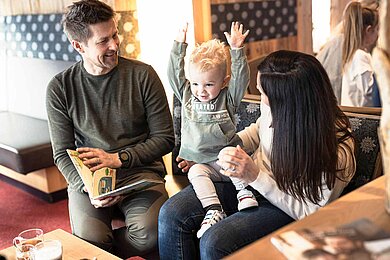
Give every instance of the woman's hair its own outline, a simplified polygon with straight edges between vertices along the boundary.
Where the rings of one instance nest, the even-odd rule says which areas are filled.
[[[106,22],[115,17],[115,13],[112,8],[103,2],[96,0],[80,0],[82,1],[75,2],[71,5],[67,7],[67,11],[63,17],[62,22],[63,27],[66,34],[70,40],[75,40],[81,42],[86,42],[90,36],[88,25],[95,24],[102,22]]]
[[[298,199],[303,200],[307,199],[314,203],[318,203],[322,197],[321,183],[324,179],[328,187],[332,188],[338,176],[337,172],[345,169],[337,169],[338,153],[338,144],[353,136],[349,130],[350,124],[348,119],[339,108],[329,79],[326,72],[320,63],[314,56],[294,51],[281,50],[271,53],[258,66],[261,87],[268,98],[272,116],[272,125],[274,129],[271,158],[271,168],[276,181],[280,189]]]
[[[353,56],[357,49],[361,48],[363,42],[364,30],[369,26],[376,26],[378,23],[378,14],[377,10],[367,8],[362,6],[361,2],[351,2],[345,9],[343,25],[344,36],[344,40],[342,54],[342,63],[343,67],[351,60]]]
[[[224,73],[224,77],[226,76],[227,72],[228,57],[224,43],[216,39],[214,39],[202,43],[202,44],[196,46],[191,55],[189,61],[189,65],[196,65],[202,73],[203,72],[208,71],[215,68],[220,68]]]
[[[362,6],[362,7],[366,7],[370,9],[377,10],[379,8],[380,0],[358,0],[358,2],[360,2]]]

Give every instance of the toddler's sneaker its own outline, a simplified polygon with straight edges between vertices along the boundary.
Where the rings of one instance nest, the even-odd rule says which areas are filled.
[[[197,233],[197,237],[200,238],[204,233],[207,230],[213,225],[225,218],[227,217],[225,212],[217,210],[208,210],[202,222],[200,230]]]
[[[243,189],[238,192],[237,197],[239,203],[238,204],[238,210],[240,211],[248,208],[257,207],[258,205],[258,203],[255,197],[251,191],[247,189]]]

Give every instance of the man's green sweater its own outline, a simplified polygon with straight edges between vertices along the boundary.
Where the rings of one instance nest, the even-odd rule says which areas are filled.
[[[158,76],[152,67],[139,61],[119,58],[118,66],[105,75],[91,75],[84,69],[82,60],[55,76],[48,85],[46,102],[52,144],[55,163],[66,179],[71,188],[81,191],[83,187],[82,181],[65,150],[80,147],[89,147],[100,148],[108,152],[117,152],[125,148],[130,154],[130,161],[128,169],[118,169],[117,178],[121,179],[131,174],[139,174],[144,171],[155,172],[162,174],[164,170],[161,157],[170,152],[174,144],[174,138],[172,120],[164,88]]]

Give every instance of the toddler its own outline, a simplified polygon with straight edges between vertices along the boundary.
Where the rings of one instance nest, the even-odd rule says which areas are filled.
[[[244,40],[250,31],[243,32],[243,25],[233,21],[230,34],[225,31],[225,35],[230,46],[231,66],[231,76],[227,74],[228,64],[228,58],[224,43],[216,39],[207,41],[196,46],[189,59],[188,78],[186,78],[184,68],[184,59],[187,46],[186,39],[187,26],[179,31],[178,35],[171,51],[168,72],[168,78],[175,94],[182,103],[182,123],[181,128],[182,140],[178,158],[196,163],[189,169],[188,177],[198,198],[206,212],[205,216],[197,235],[199,239],[206,230],[226,216],[216,192],[213,181],[230,181],[229,178],[220,173],[221,167],[216,164],[218,152],[224,147],[241,145],[242,141],[236,133],[234,115],[244,95],[249,84],[249,69],[243,47]],[[250,207],[257,207],[258,203],[251,191],[246,188],[247,184],[234,178],[230,178],[238,191],[238,209],[243,210]],[[236,167],[231,167],[229,171],[234,172]]]

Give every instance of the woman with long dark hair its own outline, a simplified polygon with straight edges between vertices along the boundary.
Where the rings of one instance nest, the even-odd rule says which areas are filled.
[[[239,213],[235,201],[236,191],[231,182],[221,182],[215,184],[217,192],[228,217],[215,224],[204,233],[198,244],[194,232],[203,219],[204,211],[190,185],[167,201],[161,208],[159,218],[159,247],[161,259],[219,259],[297,219],[301,219],[337,198],[355,173],[354,141],[351,135],[349,121],[339,108],[328,77],[323,67],[315,57],[303,53],[291,51],[278,51],[268,55],[258,67],[257,86],[261,94],[261,116],[256,122],[239,133],[243,146],[225,148],[220,151],[218,164],[222,167],[221,173],[247,181],[252,188],[260,206]]]

